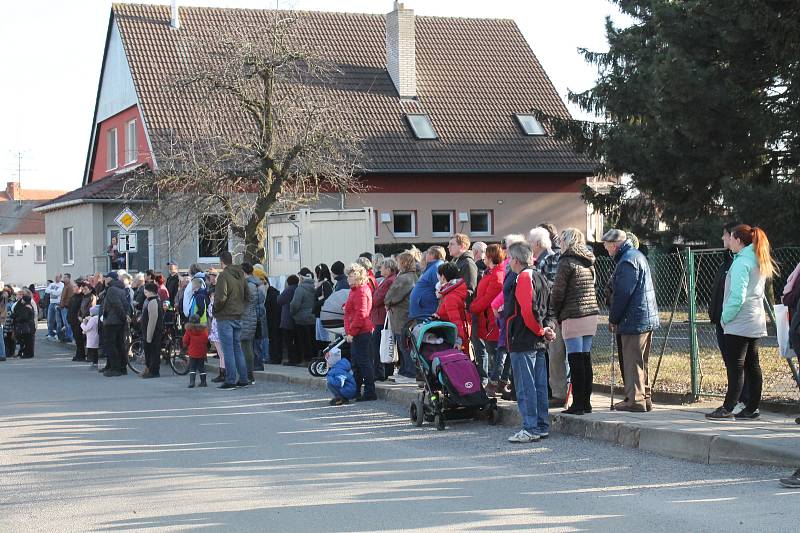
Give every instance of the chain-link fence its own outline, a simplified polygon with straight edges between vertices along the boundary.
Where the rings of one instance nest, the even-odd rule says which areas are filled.
[[[709,320],[709,307],[715,274],[725,257],[724,250],[687,250],[671,254],[652,254],[648,257],[657,297],[661,326],[654,334],[650,362],[650,377],[654,391],[671,393],[690,398],[724,395],[727,385],[726,372],[717,343],[716,328]],[[760,342],[760,361],[763,373],[763,398],[768,401],[783,402],[797,400],[798,389],[786,360],[778,355],[777,341],[774,323],[768,318],[768,336]],[[603,257],[596,262],[597,280],[596,288],[601,310],[600,324],[593,346],[595,382],[607,385],[611,382],[611,360],[614,341],[607,328],[608,314],[606,291],[614,266],[611,258]],[[780,299],[786,279],[800,259],[800,248],[774,249],[774,256],[780,268],[780,273],[767,288],[769,302]],[[617,365],[616,384],[621,387],[619,369]]]

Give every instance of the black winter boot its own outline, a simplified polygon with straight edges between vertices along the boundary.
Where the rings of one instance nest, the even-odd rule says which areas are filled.
[[[189,375],[189,383],[188,388],[195,388],[196,372],[190,372]]]
[[[584,380],[585,374],[583,364],[583,353],[573,353],[568,355],[568,359],[570,368],[570,381],[572,385],[572,402],[571,407],[561,412],[564,414],[579,415],[584,415],[585,400],[584,395]]]
[[[584,380],[584,413],[592,413],[591,397],[593,385],[593,372],[590,352],[583,352],[583,359],[585,375]]]
[[[217,383],[221,383],[225,381],[225,369],[220,369],[219,372],[218,376],[216,378],[212,379],[212,382]]]
[[[200,382],[199,387],[207,387],[207,383],[206,380],[207,376],[206,373],[201,373],[200,376]]]

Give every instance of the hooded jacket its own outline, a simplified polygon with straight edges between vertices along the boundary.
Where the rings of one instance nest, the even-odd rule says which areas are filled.
[[[266,295],[263,283],[259,278],[251,274],[247,278],[248,302],[242,317],[241,339],[246,340],[250,340],[255,339],[259,318],[263,318],[265,311],[265,303]],[[264,327],[263,320],[262,321],[262,328]]]
[[[654,288],[649,265],[644,255],[632,246],[629,240],[624,242],[615,255],[614,260],[616,266],[611,278],[612,290],[611,303],[609,311],[609,323],[617,325],[619,334],[626,335],[637,335],[657,329],[659,325],[659,318]]]
[[[300,282],[294,294],[290,304],[290,312],[293,320],[296,325],[306,326],[313,325],[317,322],[314,315],[314,311],[316,299],[316,289],[312,277],[301,277]]]
[[[438,281],[438,267],[443,263],[440,259],[428,264],[414,287],[410,296],[409,309],[409,318],[416,318],[428,317],[435,313],[438,303],[436,295],[436,285]]]
[[[356,394],[356,383],[353,375],[351,371],[351,365],[348,359],[342,358],[332,366],[328,372],[326,377],[328,386],[334,390],[340,396],[349,400],[355,398]]]
[[[493,268],[486,270],[478,283],[475,295],[470,305],[469,310],[473,315],[477,317],[478,335],[479,339],[495,342],[499,339],[499,331],[491,305],[497,296],[502,293],[505,276],[505,272],[501,265],[495,265]]]
[[[561,255],[551,293],[551,304],[555,315],[559,321],[584,317],[599,314],[595,285],[594,254],[587,248],[582,246],[569,249]]]
[[[725,286],[725,298],[722,310],[721,323],[726,335],[735,335],[750,338],[758,338],[767,336],[766,319],[763,301],[764,297],[765,278],[761,274],[752,244],[743,248],[740,252],[736,254],[727,275]]]
[[[217,321],[228,320],[241,320],[248,301],[248,295],[246,275],[240,266],[236,265],[228,265],[224,269],[218,276],[216,287],[214,293],[214,316]],[[186,306],[186,300],[183,305]]]
[[[277,303],[280,307],[280,317],[279,328],[285,330],[293,330],[295,326],[290,309],[290,305],[297,289],[298,285],[287,285],[277,298]]]
[[[441,298],[439,306],[436,313],[442,320],[450,322],[456,325],[462,348],[467,353],[469,342],[469,328],[466,309],[466,300],[468,295],[467,286],[463,279],[459,279],[454,282],[449,283],[442,287],[440,292]]]

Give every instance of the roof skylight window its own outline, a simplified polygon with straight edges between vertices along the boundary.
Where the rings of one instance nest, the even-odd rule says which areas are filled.
[[[412,129],[415,136],[419,139],[427,140],[434,139],[439,139],[428,114],[406,114],[406,117]]]
[[[515,114],[516,117],[525,134],[529,136],[543,136],[547,134],[544,128],[534,115],[530,114]]]

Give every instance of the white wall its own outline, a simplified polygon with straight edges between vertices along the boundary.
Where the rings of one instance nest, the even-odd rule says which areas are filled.
[[[36,245],[45,245],[46,239],[45,234],[29,235],[9,235],[0,235],[0,279],[5,285],[22,286],[27,286],[32,283],[36,285],[44,284],[47,278],[46,262],[35,263],[35,251]],[[13,247],[15,239],[20,239],[24,242],[30,242],[29,246],[23,249],[22,254],[18,256]],[[14,254],[9,257],[9,253]]]

